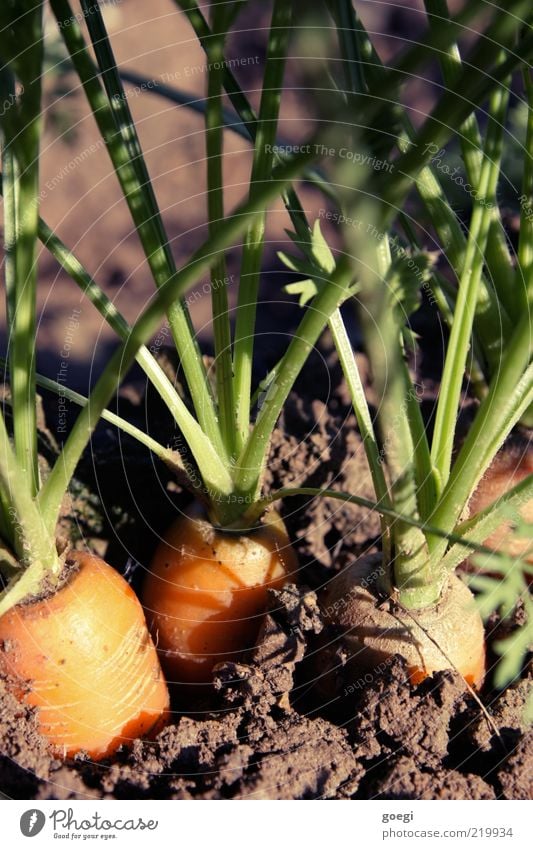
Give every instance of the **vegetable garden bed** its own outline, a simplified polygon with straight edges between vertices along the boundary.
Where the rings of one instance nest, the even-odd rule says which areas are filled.
[[[328,0],[312,11],[282,0],[261,7],[261,54],[248,89],[227,59],[228,46],[255,2],[174,0],[173,13],[205,55],[202,98],[122,68],[99,0],[49,0],[21,0],[6,0],[0,10],[0,116],[6,337],[0,427],[0,792],[14,798],[527,798],[530,792],[532,600],[533,426],[533,17],[530,0],[472,1],[450,10],[446,0],[424,0],[423,35],[382,57],[379,34],[366,27],[353,0]],[[153,295],[138,304],[129,278],[122,288],[131,298],[127,318],[99,281],[99,250],[83,264],[44,217],[48,187],[42,190],[45,69],[56,59],[90,111],[129,230],[143,256],[135,271],[151,278]],[[196,245],[175,251],[148,164],[128,93],[195,113],[202,125],[192,146],[203,162],[203,234]],[[49,252],[81,299],[67,326],[58,372],[40,371],[40,250]],[[81,393],[69,385],[69,362],[84,306],[96,310],[116,339]],[[287,65],[311,93],[307,120],[292,128]],[[244,181],[232,174],[225,142],[230,134],[241,139],[250,168]],[[190,311],[200,289],[210,299],[210,333],[200,339]],[[422,79],[428,100],[417,112],[413,90]],[[287,235],[270,232],[273,209]],[[99,185],[97,224],[107,196]],[[261,286],[271,272],[266,310]],[[62,118],[54,100],[46,118]]]

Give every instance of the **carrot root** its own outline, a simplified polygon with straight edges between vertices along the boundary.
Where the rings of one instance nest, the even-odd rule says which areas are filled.
[[[268,588],[279,588],[285,583],[288,573],[296,569],[296,559],[281,520],[271,521],[247,535],[215,529],[208,521],[193,515],[184,515],[172,525],[156,552],[144,585],[142,598],[150,630],[157,645],[162,665],[169,679],[177,683],[209,682],[214,664],[235,658],[254,644],[265,608]]]
[[[474,515],[494,502],[525,478],[533,473],[533,449],[521,439],[516,437],[509,442],[508,446],[500,450],[478,485],[469,502],[469,515]],[[507,553],[513,557],[525,557],[528,561],[533,563],[533,553],[531,553],[531,539],[521,537],[513,531],[510,522],[504,522],[483,542],[487,547]],[[520,514],[524,521],[533,524],[533,500],[528,500],[521,506]]]
[[[120,746],[151,732],[165,720],[169,706],[168,691],[139,601],[125,579],[101,559],[85,553],[72,552],[68,559],[76,561],[75,570],[55,594],[45,599],[17,606],[0,618],[0,670],[20,699],[37,709],[40,730],[61,755],[68,757],[85,750],[95,761],[111,754]]]
[[[378,669],[395,655],[400,655],[406,660],[410,681],[415,684],[437,671],[451,669],[457,670],[472,687],[480,688],[485,672],[485,653],[483,624],[470,590],[457,576],[452,575],[440,601],[432,607],[416,611],[408,611],[397,604],[394,599],[383,600],[378,591],[383,572],[380,556],[373,555],[357,561],[332,581],[321,601],[326,621],[341,632],[340,640],[348,656],[348,674],[353,671],[354,677]],[[324,690],[336,690],[335,672],[324,675]],[[337,644],[334,639],[325,651],[326,661]]]

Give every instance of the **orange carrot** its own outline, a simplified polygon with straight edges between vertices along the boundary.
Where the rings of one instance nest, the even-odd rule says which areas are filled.
[[[71,756],[80,751],[87,751],[91,758],[98,760],[111,754],[121,745],[148,733],[164,720],[169,706],[168,692],[153,643],[147,630],[141,606],[133,591],[124,578],[102,560],[87,553],[71,552],[68,559],[75,562],[72,574],[58,591],[46,598],[14,607],[0,618],[0,670],[21,700],[37,708],[40,731],[56,748],[58,755]]]
[[[469,511],[472,516],[491,504],[526,477],[533,473],[533,450],[528,446],[516,440],[500,451],[480,482],[469,503]],[[521,538],[511,530],[510,522],[505,522],[484,541],[485,545],[496,550],[508,552],[511,556],[518,557],[527,553],[531,548],[531,539]],[[520,513],[525,522],[533,523],[533,500],[529,500],[521,508]],[[529,551],[528,561],[533,562],[533,553]]]
[[[278,588],[284,584],[288,574],[296,569],[296,559],[282,522],[277,514],[269,513],[262,527],[245,534],[215,529],[206,519],[185,514],[172,525],[156,552],[145,582],[142,596],[149,627],[157,645],[162,665],[168,677],[177,682],[202,682],[210,680],[212,668],[218,662],[237,659],[240,653],[255,641],[265,607],[268,588]]]
[[[394,591],[384,576],[380,555],[371,555],[357,561],[333,579],[321,598],[326,622],[335,629],[327,640],[325,650],[326,656],[336,652],[340,643],[346,656],[344,675],[357,677],[364,673],[373,674],[394,655],[400,655],[406,660],[409,678],[415,685],[438,670],[456,669],[472,687],[480,688],[485,674],[485,652],[483,624],[470,589],[455,575],[451,575],[438,603],[424,609],[408,611],[397,603]],[[337,690],[333,675],[330,673],[323,677],[322,688],[325,692]],[[322,667],[335,665],[322,657]],[[383,602],[386,593],[388,600]]]

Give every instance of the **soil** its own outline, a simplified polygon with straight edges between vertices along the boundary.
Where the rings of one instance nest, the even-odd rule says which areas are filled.
[[[297,582],[270,593],[269,607],[254,649],[237,663],[218,664],[209,686],[173,692],[172,719],[153,741],[137,740],[110,760],[96,764],[81,756],[68,762],[55,761],[38,733],[34,711],[20,705],[0,683],[0,789],[5,798],[68,799],[101,798],[245,799],[526,799],[531,798],[532,735],[525,722],[525,706],[533,669],[525,667],[521,677],[503,692],[493,689],[490,672],[481,695],[484,711],[455,672],[440,672],[416,687],[410,684],[403,661],[398,657],[355,679],[341,668],[336,698],[324,698],[319,682],[324,641],[335,647],[336,633],[326,632],[318,598],[331,576],[361,555],[378,550],[379,520],[369,511],[331,501],[294,499],[285,501],[284,516],[301,564]],[[117,436],[106,428],[96,436],[93,453],[86,456],[79,470],[73,498],[65,510],[64,529],[77,529],[80,544],[88,541],[137,584],[158,536],[188,498],[171,479],[171,475],[128,439],[116,445]],[[360,439],[341,384],[335,390],[315,380],[312,388],[301,382],[288,404],[272,442],[267,487],[295,484],[338,487],[372,497]],[[131,418],[144,416],[142,401],[131,389],[121,401]],[[489,663],[492,642],[502,637],[504,625],[495,620],[488,623]],[[163,414],[152,416],[156,428],[167,429]],[[105,489],[107,510],[103,510],[97,494]],[[154,499],[154,484],[159,486],[164,499]],[[339,377],[332,367],[333,386]],[[514,625],[505,623],[505,636]]]

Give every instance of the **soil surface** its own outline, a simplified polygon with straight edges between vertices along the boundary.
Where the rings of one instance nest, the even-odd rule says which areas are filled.
[[[0,789],[5,797],[24,799],[132,798],[277,799],[347,798],[376,799],[526,799],[531,797],[533,738],[524,721],[526,699],[533,672],[525,668],[522,677],[501,693],[492,688],[490,670],[481,697],[484,711],[454,672],[439,673],[416,687],[410,684],[402,660],[397,658],[354,680],[344,676],[340,651],[337,697],[326,701],[319,686],[325,652],[335,651],[337,634],[326,632],[319,604],[320,592],[334,574],[362,554],[377,550],[380,523],[374,513],[338,502],[295,499],[285,501],[285,519],[299,557],[300,574],[282,590],[270,592],[269,606],[254,650],[235,662],[217,665],[210,686],[174,692],[172,721],[153,741],[138,740],[111,760],[96,764],[83,757],[67,762],[55,761],[37,730],[35,713],[19,704],[0,683]],[[137,584],[158,536],[188,497],[171,481],[171,475],[128,440],[115,445],[116,435],[105,429],[80,468],[72,501],[65,507],[64,530],[77,529],[80,544],[89,543]],[[304,383],[291,398],[273,439],[267,485],[272,488],[293,484],[337,487],[371,497],[372,493],[360,440],[341,385],[335,390],[314,380],[314,395]],[[122,401],[131,416],[143,417],[143,403],[131,390]],[[493,661],[490,644],[502,636],[503,625],[495,620],[487,624],[489,666]],[[163,431],[168,426],[162,414],[152,418]],[[154,485],[158,485],[164,497],[154,506]],[[107,511],[102,509],[98,491],[106,490]]]

